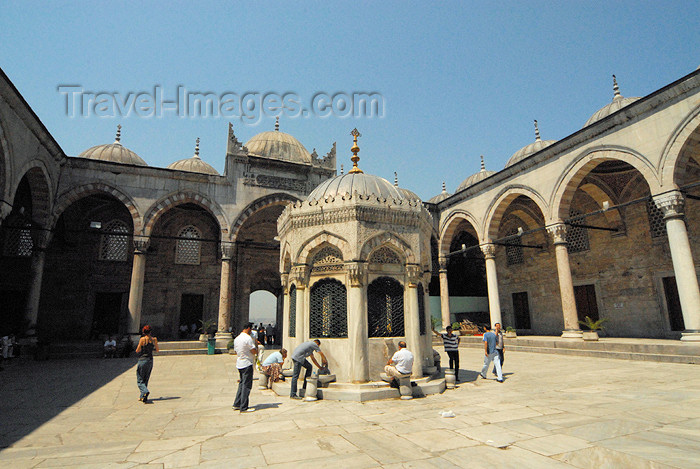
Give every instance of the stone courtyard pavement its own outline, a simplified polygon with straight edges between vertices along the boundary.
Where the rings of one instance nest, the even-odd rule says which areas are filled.
[[[244,415],[231,410],[236,388],[235,358],[229,355],[156,357],[150,387],[153,404],[137,402],[134,360],[114,359],[53,360],[44,363],[15,358],[0,373],[0,467],[147,468],[196,467],[287,467],[400,468],[405,467],[534,468],[567,467],[596,468],[700,468],[700,366],[514,352],[506,352],[506,383],[476,379],[482,356],[478,349],[461,349],[461,365],[465,379],[458,389],[412,401],[389,400],[364,403],[325,401],[307,403],[257,390],[257,380],[250,399],[258,411]],[[444,419],[440,412],[452,410],[457,417]]]

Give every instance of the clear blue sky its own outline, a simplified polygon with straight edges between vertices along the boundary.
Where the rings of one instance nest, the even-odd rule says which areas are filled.
[[[644,96],[695,70],[700,64],[700,1],[545,2],[276,2],[71,2],[5,1],[0,12],[0,65],[68,155],[76,155],[93,145],[113,142],[116,124],[123,124],[122,143],[140,155],[149,165],[160,167],[192,155],[195,137],[201,137],[201,158],[223,172],[228,120],[224,118],[138,117],[66,117],[64,96],[56,90],[60,84],[74,84],[91,91],[140,92],[161,85],[166,95],[173,95],[178,84],[195,91],[230,92],[293,92],[307,101],[315,92],[380,92],[386,101],[383,118],[297,117],[282,120],[281,129],[297,137],[308,149],[325,155],[334,140],[338,142],[338,162],[349,166],[352,127],[362,131],[360,168],[393,181],[393,172],[398,171],[400,184],[426,199],[439,193],[443,179],[451,193],[462,180],[479,170],[479,155],[485,155],[487,169],[500,170],[515,151],[534,140],[533,119],[538,119],[543,139],[560,139],[580,129],[589,116],[612,99],[611,75],[616,73],[623,96]],[[274,128],[274,119],[268,118],[253,126],[234,120],[235,132],[244,143],[257,133]]]

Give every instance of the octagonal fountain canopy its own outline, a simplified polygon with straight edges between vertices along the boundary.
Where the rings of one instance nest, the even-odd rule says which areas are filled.
[[[336,382],[318,391],[327,399],[363,400],[398,396],[398,392],[380,379],[387,361],[398,348],[398,341],[405,340],[414,357],[412,378],[418,385],[415,392],[427,394],[444,390],[444,379],[434,379],[428,292],[431,264],[430,246],[431,216],[420,201],[380,177],[364,173],[359,167],[358,131],[353,129],[352,169],[323,182],[311,192],[307,199],[287,206],[278,219],[278,234],[280,241],[280,268],[285,295],[283,346],[290,351],[303,342],[318,338],[329,363],[329,371],[336,376]]]

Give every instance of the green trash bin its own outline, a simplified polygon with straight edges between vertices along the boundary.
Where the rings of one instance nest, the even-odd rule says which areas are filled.
[[[209,338],[207,341],[207,354],[210,355],[214,355],[215,353],[216,339],[214,338]]]

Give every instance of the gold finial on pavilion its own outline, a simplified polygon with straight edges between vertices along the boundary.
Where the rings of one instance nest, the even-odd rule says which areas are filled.
[[[359,168],[357,164],[360,159],[357,154],[361,150],[357,144],[357,140],[361,135],[359,131],[356,128],[351,131],[351,135],[354,137],[354,143],[351,149],[352,155],[351,160],[353,163],[353,169],[349,170],[348,174],[359,173],[363,173],[363,171]]]
[[[121,132],[121,128],[122,128],[121,124],[118,124],[117,127],[117,131],[115,139],[115,143],[120,144]]]

